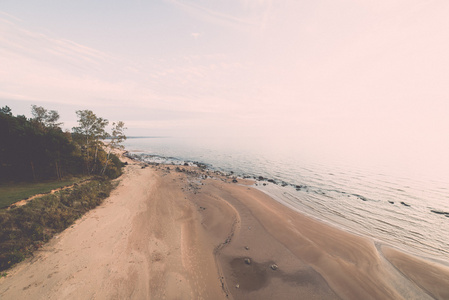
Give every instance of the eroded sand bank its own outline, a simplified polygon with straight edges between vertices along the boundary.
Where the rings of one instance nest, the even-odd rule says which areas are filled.
[[[177,172],[175,166],[141,167],[140,163],[131,161],[120,181],[120,185],[102,205],[90,212],[36,253],[35,257],[20,264],[8,272],[8,277],[0,279],[0,299],[299,299],[449,299],[449,271],[446,267],[409,256],[395,250],[377,245],[371,240],[344,232],[290,210],[261,192],[250,187],[241,180],[237,183],[219,176],[206,177],[207,173],[191,167],[182,167]]]

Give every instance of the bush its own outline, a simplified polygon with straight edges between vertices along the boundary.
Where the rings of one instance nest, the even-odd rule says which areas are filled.
[[[116,155],[112,154],[111,153],[110,162],[106,170],[105,175],[111,179],[114,179],[119,177],[122,173],[122,169],[124,165],[124,164]]]
[[[21,261],[28,256],[44,242],[49,240],[54,234],[62,231],[73,223],[86,212],[91,209],[102,203],[105,198],[109,196],[112,186],[111,182],[102,178],[98,178],[87,183],[76,186],[69,190],[65,190],[51,195],[47,195],[30,201],[27,205],[7,210],[0,211],[0,271],[4,270]]]

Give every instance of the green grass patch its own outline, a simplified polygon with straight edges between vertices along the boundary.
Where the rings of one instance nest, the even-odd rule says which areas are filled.
[[[100,204],[108,196],[113,188],[112,182],[107,179],[98,178],[84,184],[77,184],[72,188],[64,190],[37,198],[23,206],[13,208],[9,210],[0,210],[0,271],[6,270],[16,263],[21,261],[32,254],[34,250],[39,248],[55,234],[64,230],[72,224],[86,212]]]
[[[36,183],[2,183],[0,186],[0,209],[7,207],[12,204],[18,201],[23,200],[38,194],[43,194],[48,193],[55,189],[67,186],[81,181],[86,178],[78,178],[74,177],[74,178],[68,180],[60,181],[48,181]]]

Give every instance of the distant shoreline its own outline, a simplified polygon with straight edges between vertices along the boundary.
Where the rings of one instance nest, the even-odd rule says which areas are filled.
[[[127,139],[135,139],[150,138],[171,138],[171,136],[127,136]]]

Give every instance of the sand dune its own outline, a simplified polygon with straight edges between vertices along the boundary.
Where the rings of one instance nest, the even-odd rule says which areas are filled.
[[[212,179],[205,172],[189,167],[182,167],[182,173],[173,166],[143,167],[139,163],[131,161],[120,181],[120,185],[102,205],[90,212],[36,253],[34,258],[25,261],[11,270],[6,278],[0,279],[0,299],[299,299],[449,299],[449,268],[406,255],[397,250],[377,245],[371,240],[345,232],[290,210],[244,182],[233,183],[227,178],[212,174]]]

